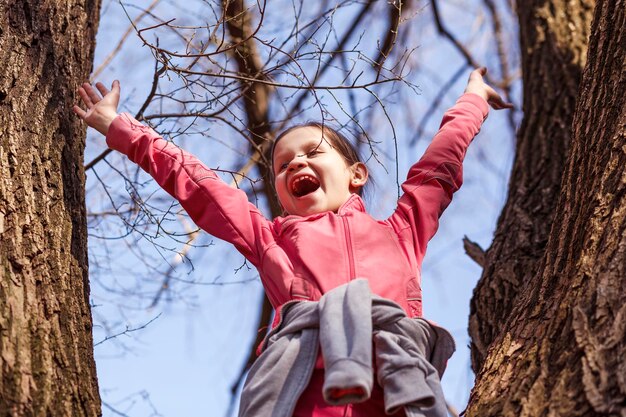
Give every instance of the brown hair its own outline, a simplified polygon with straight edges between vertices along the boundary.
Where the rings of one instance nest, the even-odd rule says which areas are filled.
[[[337,129],[330,126],[328,124],[315,121],[310,121],[291,126],[279,134],[273,143],[271,149],[272,177],[274,172],[274,152],[277,144],[285,135],[294,130],[299,128],[312,127],[319,129],[330,143],[339,153],[342,156],[349,166],[359,162],[363,162],[361,157],[357,149],[344,134],[340,133]],[[364,187],[360,187],[356,194],[362,196]]]

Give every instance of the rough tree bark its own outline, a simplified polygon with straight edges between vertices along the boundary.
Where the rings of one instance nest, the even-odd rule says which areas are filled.
[[[589,30],[595,0],[531,0],[518,3],[524,94],[523,110],[525,116],[517,137],[516,154],[509,184],[507,202],[499,218],[493,242],[485,255],[484,268],[471,300],[470,323],[472,366],[475,372],[479,372],[489,347],[507,320],[519,294],[531,280],[536,272],[548,238],[561,185],[561,178],[570,142],[570,131],[581,74],[586,61]]]
[[[93,350],[91,313],[89,306],[89,294],[83,160],[85,128],[71,110],[77,87],[91,72],[100,0],[0,0],[0,369],[0,416],[96,416],[101,414]]]
[[[626,416],[626,268],[626,70],[626,5],[624,0],[599,1],[594,13],[588,56],[573,121],[572,140],[551,231],[538,271],[519,298],[505,326],[492,345],[471,396],[466,416]]]

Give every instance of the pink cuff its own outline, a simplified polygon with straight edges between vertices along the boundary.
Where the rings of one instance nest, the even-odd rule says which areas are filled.
[[[132,138],[150,129],[149,127],[142,124],[136,120],[133,116],[128,113],[120,113],[113,121],[110,126],[106,136],[106,142],[109,147],[126,155],[127,155],[130,150]]]
[[[490,109],[489,105],[486,100],[482,97],[474,93],[464,93],[457,101],[457,103],[467,103],[471,104],[476,108],[479,113],[475,113],[478,115],[480,114],[480,117],[482,117],[483,121],[487,118]]]

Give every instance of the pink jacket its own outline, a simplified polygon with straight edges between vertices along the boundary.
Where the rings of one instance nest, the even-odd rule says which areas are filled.
[[[487,102],[475,94],[465,94],[445,113],[440,129],[420,160],[410,170],[402,187],[403,193],[393,214],[387,220],[376,220],[366,213],[362,199],[354,193],[336,213],[326,212],[305,217],[289,216],[267,220],[256,207],[248,201],[245,192],[232,188],[193,156],[161,138],[151,129],[141,124],[127,114],[118,115],[108,131],[107,145],[123,153],[153,176],[160,186],[179,201],[197,225],[214,236],[232,243],[257,269],[272,305],[276,308],[293,299],[317,300],[327,291],[356,278],[367,278],[373,293],[397,302],[412,317],[420,317],[422,313],[422,297],[420,285],[420,269],[427,244],[438,228],[438,219],[451,200],[453,193],[462,185],[462,163],[467,147],[479,130],[488,113]]]

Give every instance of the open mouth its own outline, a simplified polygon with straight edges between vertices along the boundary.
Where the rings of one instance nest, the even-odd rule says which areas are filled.
[[[291,192],[297,197],[301,197],[311,193],[317,190],[320,186],[320,182],[315,178],[309,175],[304,175],[296,178],[291,182]]]

